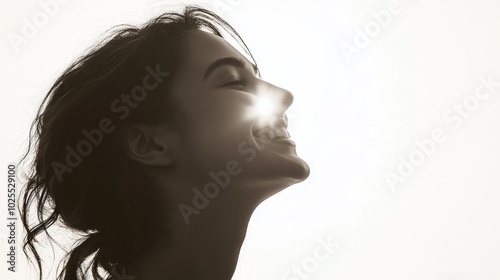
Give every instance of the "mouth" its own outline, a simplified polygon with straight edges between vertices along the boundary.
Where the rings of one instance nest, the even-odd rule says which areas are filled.
[[[252,131],[253,137],[257,139],[268,141],[286,140],[290,140],[290,135],[288,131],[287,130],[287,123],[285,119],[278,119],[280,120],[276,121],[275,126],[268,126],[260,128],[258,127],[254,127]]]
[[[270,141],[281,140],[288,140],[290,139],[290,135],[286,129],[282,127],[270,128],[272,127],[267,127],[265,128],[259,129],[254,132],[253,133],[254,138],[262,140]]]

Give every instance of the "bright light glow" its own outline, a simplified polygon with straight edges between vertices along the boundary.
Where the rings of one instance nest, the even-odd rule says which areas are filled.
[[[266,91],[265,93],[258,95],[256,101],[251,108],[249,114],[249,118],[253,119],[257,119],[257,124],[260,126],[266,126],[271,124],[276,118],[278,113],[279,107],[278,105],[279,103],[277,99],[272,97],[274,96]]]
[[[255,107],[256,110],[259,116],[267,119],[275,115],[277,111],[277,109],[276,102],[272,100],[269,96],[262,96],[261,98],[260,96]]]

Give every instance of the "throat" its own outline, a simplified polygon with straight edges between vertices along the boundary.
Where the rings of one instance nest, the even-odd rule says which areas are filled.
[[[148,246],[148,252],[140,262],[140,279],[156,280],[165,279],[225,279],[230,280],[235,271],[241,247],[245,238],[249,220],[254,208],[243,208],[240,202],[239,208],[233,208],[231,212],[226,210],[230,208],[215,204],[205,209],[187,226],[181,218],[170,224],[168,232],[162,235],[170,237],[156,241]]]

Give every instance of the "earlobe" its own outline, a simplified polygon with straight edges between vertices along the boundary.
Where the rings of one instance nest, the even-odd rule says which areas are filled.
[[[168,166],[172,165],[174,161],[169,132],[166,132],[164,125],[135,124],[130,127],[126,137],[126,154],[131,159],[142,164],[153,166]]]

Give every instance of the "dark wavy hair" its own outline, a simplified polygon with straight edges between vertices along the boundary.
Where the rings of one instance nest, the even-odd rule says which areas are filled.
[[[175,129],[182,130],[182,112],[176,109],[175,99],[170,89],[171,80],[186,54],[185,36],[188,31],[206,31],[226,39],[230,35],[255,62],[248,48],[236,31],[224,20],[212,12],[196,6],[186,6],[181,13],[171,12],[165,13],[138,27],[128,25],[119,26],[88,52],[69,66],[55,82],[46,95],[31,126],[28,148],[21,161],[23,162],[31,153],[33,157],[26,175],[27,181],[19,206],[23,224],[27,231],[24,241],[23,251],[33,265],[30,252],[36,261],[39,272],[39,280],[43,278],[41,258],[36,248],[41,242],[36,237],[43,232],[57,244],[47,229],[58,221],[73,231],[84,235],[77,246],[66,254],[64,267],[57,276],[58,280],[70,280],[85,279],[90,268],[94,279],[103,279],[98,269],[103,269],[110,274],[117,269],[132,266],[143,247],[138,240],[154,238],[154,230],[141,228],[140,223],[154,225],[154,216],[159,206],[151,202],[154,198],[148,191],[148,184],[141,172],[141,168],[126,157],[122,149],[126,128],[135,123],[168,123]],[[143,82],[149,66],[151,72],[159,67],[161,71],[171,73],[134,108],[130,108],[126,117],[124,108],[120,119],[113,115],[112,104]],[[101,127],[103,120],[115,128],[113,133],[96,132],[95,129]],[[36,222],[31,221],[30,209],[36,207]],[[89,145],[93,136],[93,147]],[[72,162],[72,166],[68,166],[68,160]],[[83,138],[88,146],[82,144]]]

